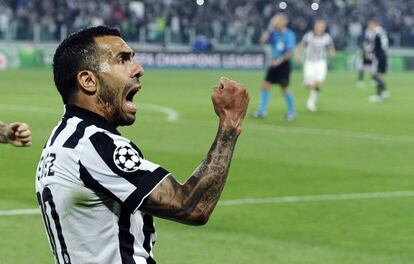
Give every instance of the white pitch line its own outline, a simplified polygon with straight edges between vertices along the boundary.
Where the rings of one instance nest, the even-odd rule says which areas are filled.
[[[141,108],[155,111],[163,113],[168,117],[166,118],[168,122],[176,122],[179,118],[179,113],[173,109],[169,107],[163,106],[161,105],[151,104],[141,103],[143,104],[138,104],[138,108]]]
[[[297,203],[304,202],[332,201],[354,200],[375,199],[391,198],[404,197],[414,197],[414,191],[397,191],[393,192],[383,192],[361,193],[337,194],[314,195],[304,196],[290,196],[278,197],[256,198],[252,198],[229,200],[220,201],[219,205],[224,206],[248,205],[267,204]]]
[[[337,137],[341,137],[357,139],[365,140],[382,141],[392,141],[406,143],[414,143],[414,136],[408,135],[384,134],[360,131],[345,130],[318,128],[311,127],[289,126],[265,124],[253,123],[248,122],[243,125],[244,130],[261,130],[280,133],[316,136]],[[198,123],[203,124],[208,124],[212,126],[215,126],[217,122],[212,120],[209,121],[191,120],[180,119],[180,123],[190,123],[194,124]]]
[[[317,128],[305,127],[289,126],[291,127],[284,126],[280,126],[264,124],[246,124],[246,128],[251,128],[259,130],[270,130],[275,131],[281,133],[289,133],[310,135],[323,136],[333,136],[353,138],[359,139],[370,140],[393,141],[414,143],[414,136],[406,135],[380,134],[375,133],[354,131],[340,130],[329,129]]]
[[[309,202],[332,201],[360,200],[371,199],[383,199],[387,198],[410,197],[414,197],[414,191],[397,191],[393,192],[383,192],[361,193],[335,194],[316,195],[300,196],[266,197],[268,198],[250,198],[230,200],[226,200],[220,201],[218,205],[227,207],[228,206],[253,205],[264,204],[275,204],[296,203]],[[9,216],[32,215],[39,214],[40,210],[36,208],[29,209],[22,209],[4,210],[0,210],[0,216]]]
[[[30,215],[39,214],[40,212],[41,211],[37,208],[33,208],[29,209],[22,209],[4,210],[0,210],[0,216],[11,216],[26,215]]]
[[[24,105],[6,104],[2,104],[4,105],[0,105],[0,110],[18,111],[23,112],[33,112],[47,114],[59,114],[64,111],[62,110],[51,109],[46,107],[30,106]],[[176,122],[179,118],[179,113],[173,109],[169,107],[160,105],[141,103],[143,104],[138,104],[138,108],[147,109],[153,111],[159,112],[165,114],[167,122]]]
[[[247,123],[244,128],[250,129],[276,131],[274,132],[282,133],[299,134],[317,136],[340,137],[344,137],[358,139],[380,141],[391,141],[407,143],[414,143],[414,136],[406,135],[381,134],[366,132],[317,128],[308,127],[286,126],[281,126],[266,124],[261,124]],[[178,121],[180,117],[178,112],[169,107],[160,105],[143,103],[138,105],[138,107],[162,113],[166,115],[166,120],[169,122],[174,122]],[[0,105],[0,110],[5,110],[31,112],[50,114],[55,114],[60,111],[44,107],[16,105],[5,105]],[[201,121],[187,120],[181,120],[181,121],[194,123]],[[216,125],[216,121],[206,121],[212,125]]]

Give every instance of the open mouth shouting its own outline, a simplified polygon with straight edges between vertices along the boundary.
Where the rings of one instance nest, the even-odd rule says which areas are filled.
[[[141,89],[141,85],[139,81],[131,87],[129,89],[127,93],[126,94],[124,102],[123,107],[126,112],[131,114],[135,114],[137,110],[137,106],[136,105],[133,101],[133,99],[136,93]]]

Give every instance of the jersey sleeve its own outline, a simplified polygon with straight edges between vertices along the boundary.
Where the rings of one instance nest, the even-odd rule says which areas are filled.
[[[104,193],[121,204],[122,208],[132,213],[139,209],[143,201],[170,173],[157,164],[144,159],[139,149],[132,143],[128,140],[119,136],[112,137],[104,132],[98,132],[89,138],[80,154],[79,169],[81,181],[89,188]]]
[[[275,45],[276,43],[276,32],[274,31],[272,31],[269,36],[268,43],[271,45]]]
[[[286,40],[286,50],[287,52],[294,51],[296,43],[296,38],[293,32],[289,31],[289,34],[286,36],[288,36]]]

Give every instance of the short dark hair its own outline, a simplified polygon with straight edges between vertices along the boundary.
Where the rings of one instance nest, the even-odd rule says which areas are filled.
[[[98,69],[97,60],[99,53],[95,40],[96,37],[107,36],[120,36],[119,30],[103,26],[99,26],[97,27],[92,27],[81,30],[70,35],[58,46],[54,55],[53,62],[53,72],[55,85],[62,97],[64,104],[67,104],[75,93],[77,89],[77,75],[80,70],[88,70],[97,71]]]

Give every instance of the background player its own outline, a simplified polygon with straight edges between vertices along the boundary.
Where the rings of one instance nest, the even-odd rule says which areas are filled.
[[[155,263],[151,249],[155,241],[155,230],[152,217],[156,216],[186,224],[195,225],[205,224],[215,207],[224,188],[235,146],[248,105],[249,97],[244,86],[222,77],[212,93],[213,108],[219,117],[219,126],[215,140],[205,158],[184,184],[178,183],[173,175],[158,165],[146,160],[138,147],[119,133],[116,127],[134,124],[137,107],[132,99],[141,88],[140,79],[144,71],[134,58],[134,52],[124,41],[117,30],[101,26],[83,30],[71,35],[58,46],[53,61],[54,81],[65,105],[65,114],[50,136],[43,150],[36,175],[36,193],[51,247],[57,263],[97,263],[102,264],[125,263]]]
[[[319,19],[315,21],[313,31],[306,33],[297,48],[296,58],[298,61],[302,61],[302,57],[304,56],[303,70],[304,74],[304,84],[311,90],[306,105],[309,111],[313,112],[317,110],[316,104],[321,86],[326,77],[328,67],[326,50],[327,52],[328,50],[331,57],[335,57],[335,50],[332,38],[329,34],[325,32],[326,28],[326,21]],[[304,55],[303,54],[304,49]]]
[[[383,76],[387,71],[387,60],[388,38],[386,32],[380,25],[378,19],[373,19],[368,23],[368,28],[372,33],[367,41],[369,42],[372,47],[372,51],[374,56],[374,66],[375,71],[372,77],[375,83],[376,87],[376,94],[369,97],[369,102],[382,102],[390,96],[387,90],[385,82]]]
[[[287,26],[288,21],[286,15],[278,13],[271,20],[268,27],[268,30],[262,34],[260,41],[263,44],[270,44],[272,56],[272,60],[267,72],[265,79],[262,85],[260,106],[258,110],[252,113],[252,116],[258,118],[264,118],[267,114],[267,110],[270,94],[270,89],[272,84],[279,84],[287,105],[287,112],[284,117],[288,121],[293,121],[296,117],[296,113],[293,95],[288,89],[290,78],[291,67],[290,58],[295,48],[295,42],[296,42],[294,34]]]
[[[6,124],[0,121],[0,143],[8,143],[14,146],[21,147],[26,147],[31,145],[32,141],[31,132],[28,125],[24,123],[17,122],[9,124]]]
[[[358,60],[357,62],[358,74],[358,78],[357,87],[361,87],[360,88],[364,87],[364,77],[365,73],[369,73],[370,75],[374,72],[373,63],[373,52],[372,47],[370,41],[367,40],[371,38],[372,31],[368,28],[365,32],[364,39],[362,43],[361,52],[361,56]]]

